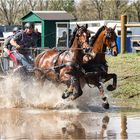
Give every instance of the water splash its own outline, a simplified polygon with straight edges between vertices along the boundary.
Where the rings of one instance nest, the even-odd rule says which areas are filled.
[[[23,107],[47,109],[55,109],[59,110],[68,109],[76,109],[80,107],[80,108],[85,109],[85,107],[87,107],[92,104],[96,104],[97,105],[95,97],[97,96],[95,88],[92,88],[86,87],[82,90],[84,91],[83,95],[76,100],[74,101],[72,101],[69,99],[64,100],[61,98],[62,94],[66,87],[65,85],[56,85],[49,81],[46,81],[43,87],[41,87],[38,85],[40,84],[35,81],[31,80],[25,81],[20,81],[22,80],[18,77],[14,77],[11,76],[7,77],[4,80],[0,81],[0,108],[4,108]]]
[[[18,77],[14,77],[10,76],[0,81],[0,108],[5,108],[22,107],[26,107],[41,108],[45,109],[62,108],[60,109],[68,108],[71,106],[75,107],[73,106],[75,105],[71,104],[71,101],[68,101],[64,100],[61,98],[62,94],[66,87],[63,85],[58,85],[60,86],[55,85],[48,81],[46,81],[44,86],[43,87],[39,87],[37,82],[32,80],[24,81],[24,82]]]

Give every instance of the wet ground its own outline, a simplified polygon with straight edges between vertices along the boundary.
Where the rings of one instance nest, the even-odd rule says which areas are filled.
[[[26,82],[26,84],[21,82],[16,79],[9,78],[0,82],[0,140],[34,140],[73,139],[85,139],[92,140],[96,139],[113,140],[122,140],[126,139],[133,140],[140,140],[140,109],[127,107],[123,107],[117,106],[113,104],[113,99],[109,98],[110,105],[110,109],[108,110],[103,109],[101,105],[101,101],[96,90],[97,89],[92,89],[84,88],[84,94],[80,98],[74,101],[68,100],[62,100],[61,97],[62,91],[65,91],[63,86],[55,86],[47,82],[45,88],[37,88],[37,84],[30,83],[30,81]]]

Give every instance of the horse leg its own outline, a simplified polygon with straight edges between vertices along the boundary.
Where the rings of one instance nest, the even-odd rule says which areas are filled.
[[[63,92],[62,97],[64,99],[68,98],[69,96],[73,94],[74,87],[72,86],[74,85],[66,85],[69,87]]]
[[[100,92],[101,99],[103,100],[102,106],[106,109],[109,109],[109,104],[107,98],[104,94],[104,90],[102,84],[98,82],[94,84],[96,85],[94,86],[97,86]]]
[[[75,79],[77,78],[73,76],[70,78],[70,81],[67,81],[67,85],[68,87],[64,92],[62,95],[62,98],[65,99],[72,95],[72,98],[70,99],[74,100],[83,94],[82,93],[82,92],[79,80]],[[76,93],[73,93],[75,89]],[[71,84],[68,84],[69,83]]]
[[[65,99],[72,95],[72,98],[70,99],[74,100],[80,96],[81,96],[83,92],[81,88],[79,80],[75,79],[77,78],[73,76],[70,78],[70,84],[68,85],[67,83],[68,87],[64,92],[62,96],[63,99]],[[75,89],[75,93],[73,93],[74,91]]]
[[[102,78],[106,80],[103,82],[109,81],[107,80],[113,79],[113,85],[111,85],[111,84],[107,86],[107,90],[110,91],[112,91],[116,89],[117,85],[117,75],[115,73],[111,73],[111,74],[102,75],[104,76]]]
[[[71,99],[74,100],[79,97],[83,94],[83,91],[82,91],[79,79],[74,76],[71,78],[71,79],[73,87],[74,87],[75,91],[75,94],[74,92]]]

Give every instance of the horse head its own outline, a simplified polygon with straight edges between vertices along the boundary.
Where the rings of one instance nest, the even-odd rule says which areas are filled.
[[[102,27],[98,29],[98,30],[94,36],[95,37],[91,37],[92,41],[91,39],[91,46],[89,50],[87,51],[87,55],[85,56],[87,56],[91,59],[86,60],[88,61],[93,58],[93,59],[95,58],[97,53],[105,53],[106,49],[107,46],[111,52],[113,56],[117,56],[118,53],[117,48],[116,38],[115,27],[117,26],[114,26],[114,28],[109,28],[106,26],[102,26]]]
[[[88,25],[86,24],[81,26],[77,24],[75,29],[73,33],[73,36],[71,42],[72,40],[71,44],[71,48],[74,48],[75,46],[74,40],[76,39],[78,42],[78,47],[83,48],[84,49],[89,47],[89,43],[88,45],[89,41],[90,33],[87,28],[88,28]]]
[[[113,56],[117,56],[118,52],[116,40],[116,35],[115,30],[116,26],[115,24],[114,28],[109,27],[109,29],[106,25],[105,27],[104,34],[104,45],[108,47],[111,51],[111,53]]]

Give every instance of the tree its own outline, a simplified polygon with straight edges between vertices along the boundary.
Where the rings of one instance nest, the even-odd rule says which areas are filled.
[[[23,0],[0,0],[0,11],[3,16],[2,17],[4,24],[6,24],[11,25],[16,23],[17,21],[18,14],[20,10],[21,6],[23,2]]]
[[[138,22],[140,22],[140,1],[134,1],[133,4],[135,8],[137,17]]]
[[[92,3],[95,7],[97,11],[98,19],[101,20],[103,19],[103,14],[104,4],[106,0],[91,0]]]
[[[79,21],[82,20],[80,21],[85,20],[96,20],[97,18],[95,9],[90,0],[86,0],[86,2],[85,4],[85,0],[83,0],[79,1],[79,2],[76,6],[76,10],[75,15],[78,21],[79,19]]]
[[[75,10],[74,1],[75,0],[49,0],[48,5],[48,9],[51,10],[64,10],[68,12],[72,12],[71,13]]]

